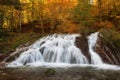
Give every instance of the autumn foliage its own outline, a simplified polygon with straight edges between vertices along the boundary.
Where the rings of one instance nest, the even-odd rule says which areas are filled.
[[[98,31],[98,30],[102,32],[109,42],[109,38],[112,40],[110,43],[115,42],[113,43],[119,45],[120,37],[120,0],[0,0],[0,48],[1,52],[0,53],[7,53],[12,51],[18,46],[21,44],[24,44],[34,39],[35,40],[41,36],[42,34],[61,33],[80,33],[86,35],[93,32]],[[111,30],[115,30],[115,34],[109,31]],[[113,35],[112,36],[109,37],[109,34]],[[117,36],[113,36],[117,34]],[[105,32],[104,30],[105,28]]]
[[[24,26],[22,25],[31,23],[35,24],[30,27],[34,27],[34,29],[38,29],[40,32],[44,33],[49,30],[51,32],[63,32],[67,33],[75,32],[79,32],[80,27],[82,26],[86,27],[101,28],[114,28],[118,30],[120,30],[119,23],[120,25],[120,1],[110,0],[94,0],[92,3],[91,0],[50,0],[12,0],[14,1],[9,1],[5,3],[5,0],[3,5],[1,2],[0,7],[0,31],[1,35],[0,35],[1,37],[3,33],[7,31],[8,32],[17,32],[21,31]]]

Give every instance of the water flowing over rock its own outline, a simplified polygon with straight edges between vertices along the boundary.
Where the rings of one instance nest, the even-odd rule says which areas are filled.
[[[98,38],[98,40],[96,44],[98,45],[96,47],[95,45],[95,50],[101,57],[104,62],[109,64],[113,64],[120,65],[120,49],[116,46],[113,44],[106,41],[105,40],[102,36],[103,35],[99,35]]]
[[[30,46],[29,45],[28,50],[25,51],[21,53],[21,55],[12,62],[7,65],[10,66],[19,66],[28,65],[32,65],[36,63],[37,64],[43,64],[43,65],[47,63],[62,64],[95,64],[93,65],[99,64],[103,64],[103,62],[99,55],[94,51],[94,48],[97,41],[98,35],[100,33],[96,32],[98,33],[94,33],[87,37],[86,40],[88,44],[87,48],[89,49],[85,52],[83,50],[76,46],[76,41],[78,36],[80,39],[81,35],[77,34],[56,34],[50,35],[46,37],[44,37],[40,39],[34,43]],[[87,55],[85,54],[87,51]],[[89,58],[88,60],[88,56],[89,54]]]
[[[98,38],[97,38],[99,33],[93,33],[95,34],[91,34],[88,38],[89,50],[91,57],[91,63],[94,64],[103,64],[102,60],[98,54],[94,51],[94,48],[96,44]]]
[[[88,42],[88,40],[86,36],[81,35],[80,37],[76,37],[75,45],[80,49],[81,49],[82,53],[87,57],[89,63],[91,63],[91,59],[89,51]]]

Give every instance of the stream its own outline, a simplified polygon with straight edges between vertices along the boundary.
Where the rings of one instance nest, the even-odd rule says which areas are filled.
[[[100,32],[95,32],[97,33],[93,33],[87,37],[88,47],[88,51],[87,55],[81,51],[84,51],[76,46],[75,42],[77,37],[81,37],[81,35],[77,34],[55,34],[44,37],[38,40],[27,48],[27,51],[26,49],[21,52],[19,56],[15,57],[16,58],[12,61],[7,63],[5,67],[1,68],[0,69],[0,80],[120,80],[120,66],[116,65],[113,64],[113,65],[106,63],[105,62],[101,57],[95,50],[95,48],[97,41],[99,33]],[[16,49],[16,53],[21,49],[18,49],[20,48]]]
[[[65,68],[55,67],[57,68],[49,67],[50,68],[44,67],[35,67],[37,68],[31,67],[20,67],[18,68],[4,68],[0,69],[0,80],[120,80],[120,70],[107,70],[101,69],[90,67],[73,67]]]

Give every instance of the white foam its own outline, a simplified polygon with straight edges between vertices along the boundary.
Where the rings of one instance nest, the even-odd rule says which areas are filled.
[[[38,40],[30,46],[28,50],[21,53],[21,55],[13,61],[9,63],[8,64],[6,67],[16,67],[27,66],[36,67],[40,66],[49,67],[61,67],[65,68],[70,67],[88,67],[86,66],[96,67],[100,69],[109,69],[120,70],[120,67],[118,66],[105,64],[100,57],[94,50],[95,44],[96,46],[97,38],[99,33],[97,32],[95,33],[94,33],[89,36],[88,37],[89,52],[91,56],[91,64],[89,63],[87,58],[86,57],[81,51],[80,49],[76,47],[75,42],[76,37],[80,37],[80,35],[78,34],[56,34],[50,35],[46,37],[44,37]]]
[[[96,44],[98,36],[99,33],[97,32],[95,33],[93,33],[89,36],[88,37],[89,50],[91,57],[91,63],[94,64],[104,64],[102,61],[101,57],[94,51],[94,48]]]
[[[75,42],[76,37],[81,36],[78,34],[66,34],[68,35],[62,34],[55,34],[45,37],[42,38],[31,45],[28,50],[21,53],[21,55],[12,62],[9,64],[8,65],[8,66],[13,65],[11,66],[15,66],[17,65],[17,66],[20,64],[24,65],[33,64],[37,62],[42,63],[49,63],[47,62],[54,63],[67,63],[71,64],[69,63],[82,64],[88,64],[88,60],[87,59],[85,55],[84,57],[84,55],[79,48],[76,47]],[[18,65],[17,64],[18,63]]]

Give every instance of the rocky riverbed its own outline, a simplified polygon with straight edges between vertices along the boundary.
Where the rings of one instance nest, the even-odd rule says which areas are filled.
[[[0,80],[120,80],[120,70],[107,70],[99,69],[91,67],[77,67],[61,68],[52,68],[38,67],[34,68],[30,67],[22,67],[20,68],[1,68],[0,71]]]

